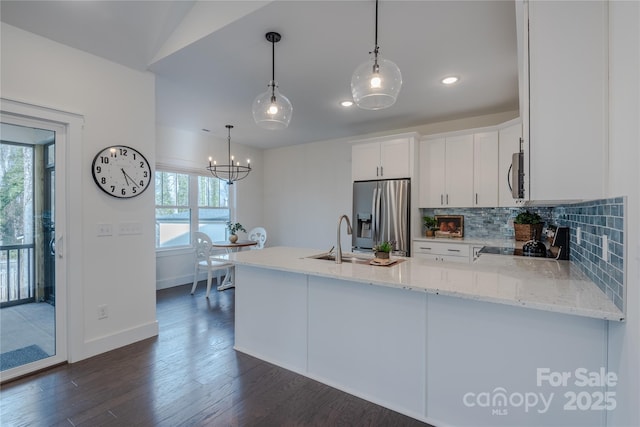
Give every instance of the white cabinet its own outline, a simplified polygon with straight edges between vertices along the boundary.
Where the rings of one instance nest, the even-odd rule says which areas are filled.
[[[608,140],[608,1],[574,1],[566,2],[528,1],[528,10],[529,111],[530,199],[535,200],[589,199],[604,197],[605,193]]]
[[[498,204],[498,132],[496,131],[477,133],[473,135],[473,145],[474,149],[473,162],[473,195],[472,206],[477,207],[496,207]]]
[[[437,139],[421,141],[420,152],[421,159],[420,164],[420,175],[421,201],[424,197],[424,203],[420,203],[422,207],[439,207],[445,205],[444,195],[446,191],[445,184],[445,138],[439,138]]]
[[[413,256],[417,258],[427,259],[435,261],[466,263],[470,263],[470,247],[468,244],[460,243],[453,243],[430,241],[415,240],[413,244]]]
[[[473,184],[473,135],[463,135],[443,138],[429,139],[422,141],[420,149],[421,162],[420,181],[422,207],[467,207],[472,206]]]
[[[520,139],[522,136],[522,126],[521,122],[499,130],[499,145],[498,168],[498,195],[499,197],[498,206],[503,207],[511,207],[518,206],[518,199],[513,198],[511,189],[514,184],[511,180],[511,167],[513,154],[519,152],[520,146]],[[525,196],[528,196],[528,189],[525,184]],[[525,182],[528,182],[528,177],[525,175]]]
[[[355,144],[352,147],[352,177],[353,181],[380,179],[409,178],[411,173],[411,158],[410,154],[411,150],[411,138],[404,138],[399,138],[374,142]]]

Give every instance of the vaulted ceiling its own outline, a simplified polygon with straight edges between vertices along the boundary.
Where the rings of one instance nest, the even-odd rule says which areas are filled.
[[[410,127],[436,122],[518,109],[518,89],[515,2],[503,0],[453,1],[421,1],[381,0],[379,6],[379,41],[381,56],[396,62],[402,71],[403,86],[395,106],[384,110],[374,111],[340,107],[339,102],[350,98],[350,79],[354,69],[367,58],[374,45],[375,2],[371,0],[311,1],[11,1],[3,0],[0,4],[1,21],[138,70],[156,74],[157,122],[161,125],[201,132],[203,128],[222,138],[226,137],[225,123],[234,124],[233,141],[255,147],[268,148]],[[283,35],[275,50],[275,75],[281,91],[291,100],[294,110],[291,125],[281,132],[260,129],[253,121],[251,107],[253,99],[266,89],[271,76],[271,44],[264,38],[267,31],[277,31]],[[451,86],[443,86],[439,80],[448,75],[459,76],[460,82]]]

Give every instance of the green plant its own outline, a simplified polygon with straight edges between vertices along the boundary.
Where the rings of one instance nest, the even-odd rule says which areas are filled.
[[[241,231],[246,232],[246,229],[241,225],[243,224],[237,223],[227,222],[227,227],[231,235],[238,233],[236,232]]]
[[[431,216],[424,216],[423,219],[423,224],[426,230],[433,230],[437,229],[437,222],[435,218]]]
[[[515,217],[514,222],[516,224],[538,224],[543,222],[541,216],[537,213],[526,210],[521,212]]]
[[[374,247],[373,250],[375,252],[384,252],[388,253],[392,251],[392,246],[390,242],[386,241],[384,241]]]

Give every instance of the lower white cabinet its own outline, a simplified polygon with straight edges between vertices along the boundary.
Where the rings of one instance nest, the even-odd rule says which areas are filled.
[[[470,245],[462,243],[452,243],[429,241],[414,241],[413,252],[413,256],[417,258],[427,259],[435,261],[451,262],[466,263],[470,263]]]

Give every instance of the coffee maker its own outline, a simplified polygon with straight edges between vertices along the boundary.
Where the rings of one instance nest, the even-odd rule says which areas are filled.
[[[570,232],[569,227],[563,227],[549,226],[547,232],[547,236],[551,243],[549,250],[557,260],[570,260]]]

